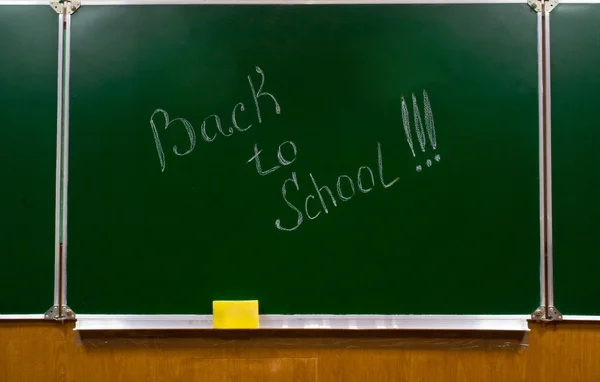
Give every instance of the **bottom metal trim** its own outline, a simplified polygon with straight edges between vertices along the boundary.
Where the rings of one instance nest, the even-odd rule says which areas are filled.
[[[0,314],[0,320],[42,320],[46,319],[45,315],[43,314],[9,314],[3,315],[5,314]]]
[[[562,321],[600,321],[600,316],[595,316],[575,315],[563,315],[562,317]]]
[[[529,331],[528,324],[529,315],[259,315],[259,329],[340,329],[359,330],[398,329],[423,330],[444,330]],[[77,314],[77,320],[75,330],[138,330],[171,329],[212,329],[212,315],[97,315]]]

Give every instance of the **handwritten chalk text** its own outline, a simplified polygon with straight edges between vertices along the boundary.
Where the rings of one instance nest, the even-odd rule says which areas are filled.
[[[338,206],[337,197],[343,202],[351,200],[356,194],[356,188],[360,192],[366,194],[373,190],[377,185],[375,179],[373,170],[368,166],[360,166],[356,173],[356,184],[350,176],[344,174],[339,176],[336,183],[336,194],[335,196],[330,187],[323,185],[317,181],[312,173],[308,173],[315,194],[311,194],[306,197],[302,206],[299,208],[288,199],[288,188],[296,191],[300,191],[300,186],[296,172],[292,172],[292,176],[284,181],[282,187],[282,196],[288,207],[296,213],[295,222],[292,218],[285,220],[291,222],[283,224],[282,219],[278,219],[274,222],[277,229],[284,231],[293,231],[299,228],[303,222],[305,215],[310,221],[317,218],[323,213],[328,214],[330,209]],[[399,181],[399,176],[388,182],[384,178],[383,157],[380,142],[377,143],[378,157],[378,173],[381,186],[385,189],[390,187]]]
[[[155,119],[158,115],[163,117],[162,130],[167,130],[170,126],[174,127],[178,125],[183,126],[188,136],[189,142],[187,150],[179,149],[175,144],[172,149],[173,153],[178,156],[185,156],[191,154],[194,150],[196,146],[196,132],[192,124],[189,120],[182,118],[171,119],[167,111],[160,109],[156,109],[151,116],[150,123],[160,164],[161,172],[165,172],[166,162],[165,154]],[[234,127],[228,127],[224,129],[219,116],[215,114],[207,116],[202,122],[200,129],[200,134],[203,140],[208,143],[212,142],[220,135],[225,137],[229,137],[233,135],[235,131],[244,132],[252,128],[252,123],[242,128],[238,121],[238,112],[245,112],[246,108],[242,102],[238,102],[233,108],[231,116],[231,122]],[[265,81],[265,77],[264,73],[260,67],[256,67],[256,71],[261,77],[260,85],[257,91],[250,74],[247,77],[255,108],[258,123],[262,123],[262,113],[259,101],[261,97],[270,98],[274,104],[275,112],[278,116],[281,112],[281,107],[274,95],[268,92],[263,91]]]
[[[297,148],[293,141],[286,141],[279,145],[277,152],[277,158],[279,163],[283,166],[289,165],[295,161],[297,156]],[[260,159],[260,155],[263,151],[258,149],[258,144],[254,144],[254,155],[246,162],[249,163],[255,161],[256,168],[258,175],[264,176],[273,172],[280,168],[282,166],[277,165],[267,170],[262,170],[262,165]],[[293,157],[290,159],[286,159],[282,153],[282,149],[284,145],[290,147],[293,152]]]
[[[428,94],[424,89],[423,92],[424,111],[425,121],[425,126],[430,144],[434,152],[437,147],[436,133],[432,110]],[[426,152],[426,137],[416,96],[412,93],[413,117],[416,135],[422,152],[424,155]],[[401,105],[403,126],[407,142],[414,158],[416,158],[412,137],[408,107],[403,96],[401,99]],[[431,159],[427,158],[425,162],[428,168],[433,164]],[[441,158],[439,154],[435,153],[434,158],[438,163]],[[423,168],[420,164],[416,166],[416,172],[421,172]]]

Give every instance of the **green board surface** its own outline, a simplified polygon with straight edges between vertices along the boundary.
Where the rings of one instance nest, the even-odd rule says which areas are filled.
[[[597,281],[597,273],[600,266],[600,251],[598,247],[598,219],[600,215],[600,174],[598,170],[599,161],[597,148],[600,141],[600,117],[597,112],[597,106],[600,101],[600,30],[597,23],[600,18],[600,4],[562,4],[552,13],[551,20],[552,127],[553,215],[554,304],[561,313],[568,315],[600,315],[600,307],[596,302],[600,293],[600,286]]]
[[[228,6],[110,6],[81,8],[72,22],[72,51],[69,209],[68,304],[78,314],[210,314],[213,300],[257,299],[264,314],[530,314],[539,304],[539,220],[536,17],[528,5]],[[403,96],[414,150],[409,145],[403,122]],[[423,130],[415,130],[414,94]],[[315,188],[327,186],[336,200],[335,207],[327,189],[320,190],[327,212]],[[258,172],[254,146],[261,164]]]
[[[0,155],[2,183],[0,190],[0,242],[2,246],[0,253],[0,314],[42,314],[52,306],[53,298],[54,262],[54,236],[56,149],[57,36],[58,16],[49,6],[0,6],[0,136]]]

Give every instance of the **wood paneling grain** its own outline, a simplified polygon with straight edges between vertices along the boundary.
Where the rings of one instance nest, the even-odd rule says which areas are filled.
[[[101,349],[75,346],[75,342],[70,342],[66,349],[67,365],[67,375],[66,382],[126,382],[141,381],[148,382],[156,380],[156,372],[155,349],[142,347],[134,348],[123,351],[116,349],[103,348]]]
[[[16,322],[0,322],[0,382],[58,381],[62,381],[65,374],[66,365],[65,350],[65,328],[59,324],[50,324],[42,322],[32,322],[28,323]]]
[[[316,382],[317,361],[313,358],[258,358],[252,359],[240,358],[218,359],[196,358],[170,359],[169,367],[163,368],[156,379],[157,382],[186,381],[236,382],[298,382],[302,381],[311,382]]]
[[[132,334],[124,332],[80,337],[71,324],[43,322],[0,322],[0,382],[58,381],[63,382],[127,381],[134,382],[208,381],[213,382],[255,381],[378,382],[382,381],[407,382],[512,382],[546,380],[565,382],[600,382],[600,324],[564,323],[553,325],[532,324],[526,346],[502,348],[502,344],[512,343],[493,337],[494,346],[481,347],[481,342],[473,338],[434,337],[417,339],[412,333],[396,333],[397,339],[385,341],[376,335],[351,339],[348,335],[336,336],[326,332],[287,338],[280,334],[239,338],[212,338],[193,332]]]

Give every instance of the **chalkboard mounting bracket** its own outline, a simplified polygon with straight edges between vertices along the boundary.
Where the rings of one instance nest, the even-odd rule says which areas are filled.
[[[543,1],[541,0],[528,0],[527,2],[530,7],[537,12],[541,12],[542,10],[542,5]]]
[[[549,306],[548,309],[548,320],[551,321],[561,321],[563,318],[563,316],[561,312],[557,310],[554,306]]]
[[[45,312],[44,317],[45,320],[58,320],[60,315],[60,310],[58,305],[53,305],[49,310]]]
[[[81,4],[81,0],[73,0],[69,1],[61,0],[51,0],[50,5],[58,14],[62,14],[66,11],[70,15],[74,13],[79,8]]]
[[[75,312],[66,305],[62,305],[61,309],[62,315],[61,319],[66,320],[74,320],[76,319],[76,315]]]
[[[537,12],[550,12],[555,8],[558,3],[558,0],[528,0],[527,2],[529,6]]]
[[[54,304],[49,310],[45,312],[44,317],[45,320],[59,321],[68,320],[74,320],[76,317],[75,313],[66,305],[59,306]]]
[[[542,305],[543,306],[539,306],[531,315],[531,319],[535,321],[544,321],[545,319],[545,313],[546,307]]]
[[[558,4],[558,0],[546,0],[544,6],[545,4],[545,12],[551,12]]]
[[[547,317],[546,314],[546,306],[539,306],[531,315],[531,319],[534,321],[559,321],[563,320],[563,315],[553,306],[549,306],[547,309]]]

